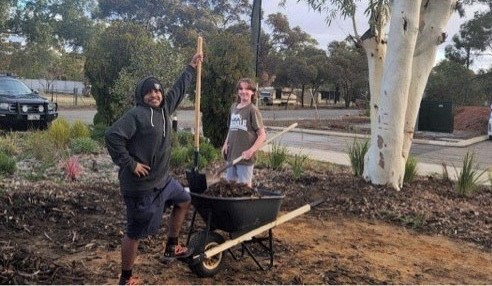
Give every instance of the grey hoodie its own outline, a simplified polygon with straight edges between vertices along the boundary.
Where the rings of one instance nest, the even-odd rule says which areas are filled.
[[[171,151],[171,132],[172,124],[170,117],[184,98],[185,92],[194,77],[195,69],[188,64],[180,77],[165,95],[159,108],[153,108],[143,102],[142,85],[147,79],[156,77],[151,76],[143,78],[136,85],[135,94],[136,106],[129,110],[106,131],[105,138],[108,151],[114,163],[120,167],[119,172],[120,187],[122,192],[128,194],[135,194],[163,187],[169,182],[170,178],[168,173]],[[150,166],[149,176],[137,177],[133,172],[138,162]]]

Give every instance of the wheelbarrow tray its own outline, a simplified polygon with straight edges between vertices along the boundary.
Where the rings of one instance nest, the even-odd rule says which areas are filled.
[[[265,224],[274,221],[277,217],[282,201],[285,196],[279,193],[262,190],[258,190],[258,197],[215,197],[204,194],[191,193],[193,206],[206,223],[209,220],[211,230],[216,229],[231,233],[248,231]]]

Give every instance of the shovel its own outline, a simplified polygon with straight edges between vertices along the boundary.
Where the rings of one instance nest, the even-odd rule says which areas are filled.
[[[200,173],[198,169],[199,163],[199,148],[200,126],[200,120],[199,116],[200,112],[200,105],[201,83],[201,62],[199,61],[196,68],[196,87],[195,110],[194,119],[195,124],[194,143],[194,168],[191,170],[186,170],[186,175],[189,186],[191,192],[198,193],[203,193],[207,188],[207,183],[205,174]],[[202,53],[202,37],[199,36],[197,40],[197,53]]]
[[[209,176],[209,179],[208,179],[211,184],[218,182],[220,179],[219,175],[228,168],[236,164],[243,159],[244,159],[242,155],[235,159],[231,162],[229,162],[217,170],[213,175]],[[265,141],[261,144],[260,148],[268,144],[280,136],[296,127],[297,127],[298,123],[294,123],[289,126],[280,132],[277,133],[270,138]]]

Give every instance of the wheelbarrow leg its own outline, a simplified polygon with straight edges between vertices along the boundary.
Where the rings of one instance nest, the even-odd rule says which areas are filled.
[[[248,254],[254,261],[259,268],[264,271],[267,270],[271,269],[273,266],[273,254],[274,256],[273,247],[273,234],[272,229],[269,229],[269,233],[268,238],[258,238],[254,237],[251,241],[244,242],[240,245],[242,245],[242,251],[244,251],[245,250]],[[269,258],[269,263],[267,267],[263,266],[249,248],[247,244],[251,244],[249,243],[256,243],[262,247],[262,248],[268,252]],[[262,243],[262,241],[268,239],[270,245],[266,246]]]
[[[195,208],[193,212],[192,218],[189,231],[188,230],[188,235],[186,243],[186,245],[188,245],[190,241],[191,237],[192,233],[193,235],[194,230],[194,226],[197,213],[197,209]]]

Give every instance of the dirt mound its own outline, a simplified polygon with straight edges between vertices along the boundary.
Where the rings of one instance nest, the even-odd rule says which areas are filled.
[[[490,108],[482,106],[467,106],[463,107],[457,107],[456,112],[454,118],[454,130],[475,131],[481,134],[487,134],[487,127],[490,114]]]

